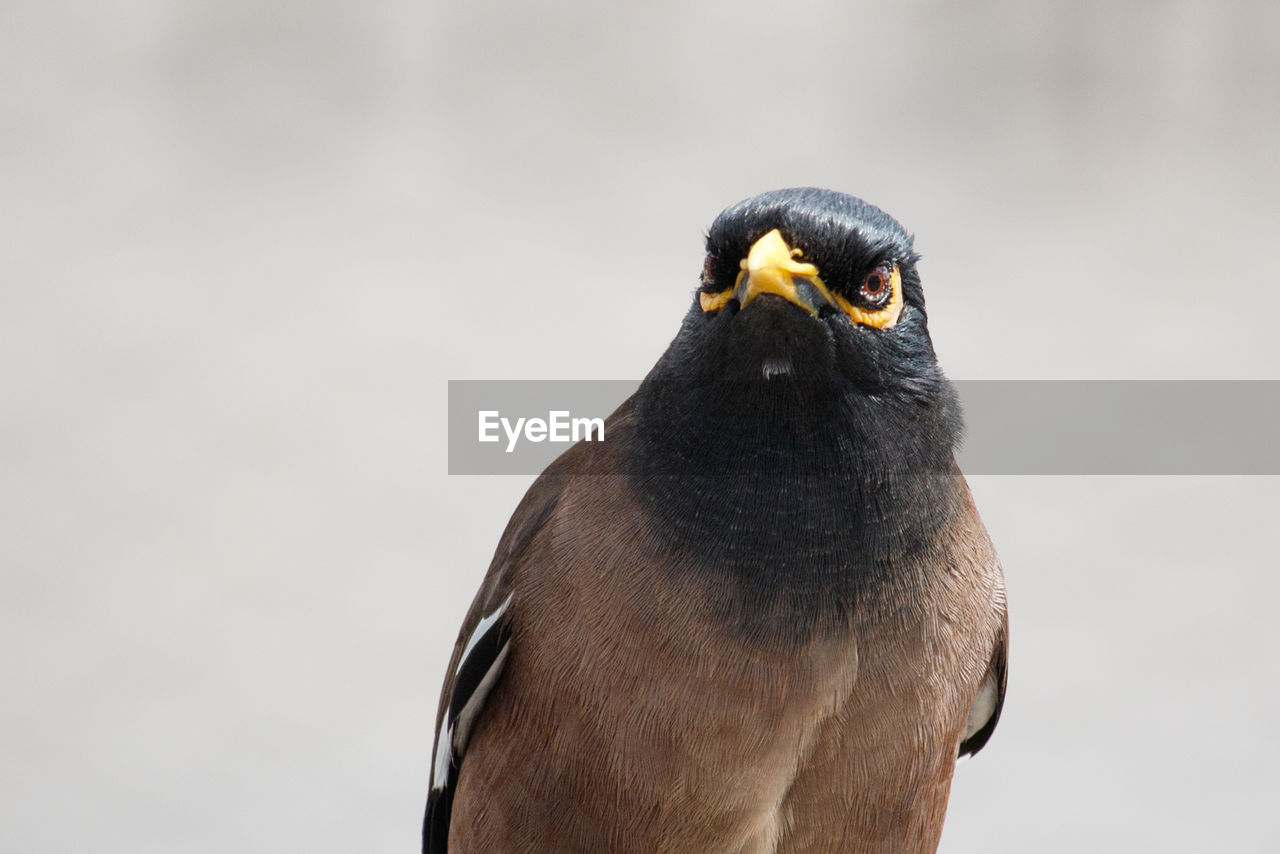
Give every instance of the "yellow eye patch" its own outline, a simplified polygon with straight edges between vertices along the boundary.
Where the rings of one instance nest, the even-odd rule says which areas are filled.
[[[718,293],[699,293],[700,306],[704,312],[717,311],[735,297],[744,309],[756,296],[766,293],[778,295],[817,317],[822,304],[831,305],[841,310],[856,323],[880,329],[891,328],[899,319],[903,306],[903,296],[900,270],[896,265],[892,268],[890,279],[891,294],[884,306],[872,309],[857,306],[841,295],[830,291],[822,281],[815,266],[798,260],[801,252],[788,246],[778,230],[774,229],[755,242],[746,258],[741,261],[742,272],[737,276],[734,286]]]
[[[879,308],[867,309],[854,305],[838,293],[834,295],[835,304],[856,322],[864,325],[882,329],[890,328],[897,323],[903,308],[903,296],[900,271],[897,265],[893,265],[890,280],[891,293],[885,305]]]

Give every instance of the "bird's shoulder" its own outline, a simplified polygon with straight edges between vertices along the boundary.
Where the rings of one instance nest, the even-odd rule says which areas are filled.
[[[446,851],[453,796],[463,755],[488,696],[503,676],[509,656],[512,631],[514,588],[532,544],[550,523],[566,492],[582,489],[582,479],[575,474],[609,471],[611,463],[604,445],[582,442],[567,450],[534,481],[513,512],[496,547],[485,576],[460,627],[448,665],[437,711],[432,760],[432,780],[424,823],[424,853],[441,854]],[[608,419],[615,426],[630,419],[630,400]]]

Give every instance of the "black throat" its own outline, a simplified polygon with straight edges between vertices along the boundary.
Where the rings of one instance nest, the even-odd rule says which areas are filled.
[[[626,440],[635,452],[628,455],[625,472],[631,488],[657,522],[652,526],[676,571],[696,572],[719,578],[724,618],[753,634],[807,636],[824,625],[840,624],[858,600],[899,582],[905,567],[922,566],[938,529],[951,524],[962,509],[964,490],[952,457],[961,427],[953,391],[940,372],[907,390],[847,381],[837,372],[792,366],[790,372],[766,376],[761,361],[750,365],[753,374],[710,375],[690,368],[689,354],[675,344],[637,390]]]

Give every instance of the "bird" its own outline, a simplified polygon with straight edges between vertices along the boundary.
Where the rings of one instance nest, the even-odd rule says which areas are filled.
[[[423,836],[425,854],[488,852],[644,852],[749,854],[933,852],[938,845],[956,761],[986,745],[1000,718],[1007,683],[1008,617],[1003,570],[954,455],[964,429],[957,394],[939,366],[930,337],[914,239],[892,216],[854,196],[815,187],[763,192],[724,209],[707,230],[705,265],[679,332],[637,389],[606,421],[606,441],[576,443],[539,475],[513,513],[456,640],[439,705]]]

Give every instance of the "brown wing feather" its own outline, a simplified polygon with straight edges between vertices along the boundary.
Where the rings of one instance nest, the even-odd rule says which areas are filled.
[[[494,625],[486,632],[483,623],[505,607],[509,600],[512,571],[525,547],[549,517],[559,498],[563,478],[544,475],[535,481],[517,507],[500,540],[485,578],[463,622],[449,662],[437,712],[432,760],[433,778],[424,818],[423,847],[424,854],[445,854],[453,797],[462,756],[459,747],[465,747],[467,732],[462,733],[461,743],[453,735],[452,721],[462,715],[468,730],[474,724],[480,706],[500,675],[506,656],[506,646],[510,633],[507,625]]]

